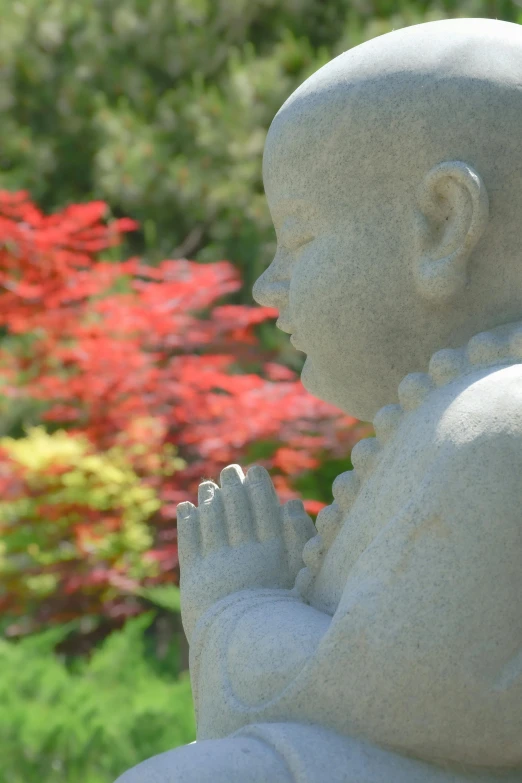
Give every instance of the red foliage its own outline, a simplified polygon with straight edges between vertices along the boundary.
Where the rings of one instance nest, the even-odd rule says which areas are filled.
[[[162,509],[151,521],[156,530],[156,544],[148,556],[158,562],[158,582],[174,581],[177,563],[174,511],[179,500],[194,499],[200,479],[218,476],[222,467],[232,462],[246,463],[252,443],[274,442],[267,460],[282,500],[291,498],[294,478],[315,468],[324,451],[333,457],[347,454],[356,437],[352,420],[306,394],[295,374],[259,348],[254,326],[276,314],[268,308],[216,303],[224,296],[238,290],[241,284],[235,269],[227,262],[204,265],[184,260],[166,260],[153,269],[136,258],[121,262],[99,260],[98,253],[118,244],[122,233],[137,227],[127,218],[104,224],[105,204],[73,205],[52,216],[43,215],[24,193],[0,194],[0,325],[11,335],[29,336],[0,350],[0,363],[7,396],[40,400],[46,405],[44,420],[88,437],[96,449],[105,450],[116,444],[143,444],[147,448],[132,459],[143,480],[154,485],[162,498]],[[82,595],[95,586],[99,610],[116,614],[125,611],[124,576],[95,563],[88,571],[64,570],[59,594],[38,611],[41,620],[51,620],[65,602],[73,617],[86,610]],[[173,444],[187,466],[166,479],[157,472],[157,462],[165,444]],[[104,587],[122,579],[122,591],[108,599]],[[84,520],[83,526],[104,523],[110,528],[118,520],[101,518]],[[309,510],[316,514],[321,504],[310,500]],[[17,603],[4,600],[4,612]],[[256,367],[256,372],[241,370],[244,366]]]

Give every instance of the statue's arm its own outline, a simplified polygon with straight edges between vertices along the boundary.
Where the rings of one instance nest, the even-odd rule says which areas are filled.
[[[204,482],[200,487],[198,508],[187,502],[178,506],[178,527],[182,620],[191,649],[191,673],[196,704],[201,689],[211,692],[210,680],[221,679],[221,664],[232,669],[236,695],[250,703],[277,696],[311,657],[329,625],[331,618],[307,605],[295,595],[293,589],[298,572],[303,567],[302,554],[304,546],[317,532],[300,501],[290,501],[281,507],[267,472],[259,467],[251,468],[245,478],[239,466],[230,466],[221,473],[221,488],[212,482]]]
[[[495,691],[522,677],[505,657],[522,649],[522,625],[518,597],[522,592],[521,546],[522,470],[522,437],[511,432],[444,445],[407,504],[389,521],[351,570],[337,611],[331,618],[304,604],[286,590],[247,590],[222,600],[200,622],[194,641],[191,667],[202,732],[231,732],[244,721],[290,719],[312,722],[326,720],[344,733],[365,732],[391,744],[400,743],[406,734],[426,742],[437,736],[448,748],[453,735],[448,723],[447,738],[439,725],[442,715],[453,714],[466,723],[466,714],[457,711],[475,697],[474,687],[482,687],[476,718],[478,722]]]
[[[256,589],[233,594],[214,605],[197,624],[190,648],[190,669],[200,737],[225,735],[238,727],[226,722],[227,707],[221,708],[224,702],[239,703],[247,710],[255,710],[262,704],[278,699],[314,657],[318,647],[330,627],[331,617],[305,604],[288,590]]]
[[[300,706],[303,721],[321,720],[325,706],[324,693],[328,690],[327,718],[341,733],[363,734],[391,747],[415,747],[434,757],[450,758],[465,746],[476,763],[501,763],[493,754],[504,745],[515,749],[522,712],[519,707],[522,690],[522,614],[519,597],[522,593],[522,417],[492,421],[489,428],[486,413],[477,418],[477,428],[455,429],[441,443],[434,460],[402,509],[388,522],[349,573],[341,600],[327,631],[309,662],[298,673],[280,708],[292,720],[294,704]]]

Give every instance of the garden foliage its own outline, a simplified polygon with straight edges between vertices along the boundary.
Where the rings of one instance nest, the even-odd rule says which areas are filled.
[[[270,469],[282,501],[298,491],[313,513],[328,499],[332,478],[349,465],[349,449],[361,433],[354,421],[306,395],[297,378],[299,364],[272,330],[273,311],[230,303],[249,302],[252,283],[270,258],[275,242],[261,183],[261,157],[267,126],[285,99],[311,72],[342,51],[392,29],[449,16],[487,16],[522,22],[522,8],[509,0],[69,0],[0,0],[0,109],[3,121],[0,173],[0,399],[0,630],[23,641],[0,641],[0,778],[2,782],[108,783],[140,760],[194,738],[189,679],[177,677],[178,662],[167,656],[162,667],[147,644],[152,627],[144,609],[155,603],[171,621],[177,605],[176,502],[193,499],[200,479],[217,477],[223,465],[262,463]],[[54,655],[75,634],[94,629],[98,638],[81,646],[93,654],[81,660]],[[91,645],[122,624],[95,650]],[[36,630],[59,625],[42,636]]]
[[[114,215],[129,215],[140,221],[141,229],[131,237],[132,253],[146,253],[154,258],[193,257],[206,262],[227,258],[243,270],[245,302],[250,295],[251,285],[273,250],[273,235],[261,185],[261,155],[267,127],[284,100],[304,78],[336,54],[388,30],[447,16],[491,16],[513,21],[522,16],[522,10],[511,0],[153,0],[0,0],[2,31],[0,43],[0,107],[3,121],[0,186],[10,190],[27,189],[46,211],[94,198],[108,202]]]
[[[305,393],[298,376],[258,343],[255,327],[275,315],[269,308],[219,303],[242,284],[235,269],[225,261],[207,265],[168,259],[151,268],[135,257],[125,261],[104,260],[99,256],[118,243],[122,233],[136,227],[127,219],[104,223],[105,205],[99,202],[72,206],[47,217],[23,194],[0,194],[0,325],[5,333],[0,345],[1,401],[9,419],[13,406],[22,406],[18,425],[44,422],[46,428],[7,433],[0,441],[0,611],[14,620],[8,631],[17,636],[43,624],[63,622],[86,614],[111,616],[117,622],[143,608],[136,596],[140,588],[172,583],[177,579],[175,505],[183,499],[196,500],[197,484],[204,478],[217,478],[223,466],[238,461],[246,466],[255,459],[271,469],[282,501],[292,496],[301,477],[317,469],[326,457],[346,460],[357,434],[354,420]],[[323,497],[306,500],[309,511],[318,511]]]
[[[68,662],[52,653],[58,642],[69,630],[65,627],[32,636],[18,642],[0,640],[0,753],[2,760],[0,779],[3,783],[57,783],[111,783],[123,772],[148,757],[194,740],[195,729],[188,675],[177,676],[175,648],[169,656],[171,674],[156,669],[147,650],[146,632],[151,620],[150,613],[128,621],[122,631],[116,631],[87,659]]]

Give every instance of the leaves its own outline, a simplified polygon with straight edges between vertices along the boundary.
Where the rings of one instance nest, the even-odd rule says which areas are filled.
[[[169,675],[157,670],[151,662],[147,649],[145,635],[151,626],[152,614],[147,612],[142,617],[129,620],[122,631],[115,632],[87,658],[65,663],[61,657],[52,654],[54,648],[73,628],[73,624],[34,635],[17,643],[0,640],[0,701],[2,705],[2,718],[0,722],[0,749],[2,753],[2,781],[16,783],[35,780],[66,780],[70,783],[107,783],[146,758],[190,741],[195,737],[195,727],[189,678],[185,675],[177,677],[176,650],[173,644],[168,651],[164,669],[169,669]]]
[[[241,301],[250,301],[250,287],[273,253],[274,236],[261,184],[261,159],[266,131],[278,109],[297,86],[332,57],[372,37],[409,25],[450,16],[499,17],[513,22],[522,18],[520,9],[510,0],[363,0],[161,0],[124,0],[72,2],[67,0],[0,0],[0,16],[2,20],[0,101],[3,123],[0,186],[9,189],[24,187],[49,211],[86,199],[107,200],[114,215],[131,215],[144,227],[126,238],[132,254],[146,252],[155,262],[167,256],[189,256],[209,263],[226,257],[241,269],[246,283]]]
[[[5,589],[0,590],[0,609],[16,619],[11,634],[90,613],[116,618],[141,611],[140,592],[177,582],[175,507],[179,501],[195,498],[202,477],[216,477],[226,464],[247,461],[254,444],[275,443],[261,462],[271,469],[282,501],[295,495],[294,480],[317,467],[324,453],[337,458],[347,453],[355,439],[354,421],[305,393],[296,374],[276,361],[276,356],[259,345],[255,327],[275,316],[274,310],[222,303],[242,285],[236,269],[224,261],[206,265],[184,260],[164,260],[154,269],[135,259],[108,262],[101,255],[135,225],[124,219],[106,223],[103,203],[73,205],[49,217],[40,212],[25,194],[0,194],[0,323],[8,335],[0,345],[0,374],[4,399],[38,404],[44,426],[29,428],[22,439],[0,438],[0,535],[5,548],[0,567]]]

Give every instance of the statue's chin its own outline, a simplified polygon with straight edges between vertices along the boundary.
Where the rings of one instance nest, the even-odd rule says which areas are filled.
[[[304,387],[309,393],[321,400],[338,408],[344,413],[355,418],[363,421],[367,421],[371,420],[371,414],[363,403],[359,405],[350,397],[349,391],[333,379],[329,378],[327,374],[316,370],[313,362],[307,356],[301,372],[301,380]]]
[[[301,381],[305,389],[311,394],[322,399],[322,396],[315,382],[313,365],[309,356],[307,356],[304,363],[301,373]]]
[[[301,380],[304,387],[309,393],[323,401],[340,407],[340,402],[336,393],[335,383],[331,383],[324,372],[317,371],[311,359],[307,356],[301,372]]]

